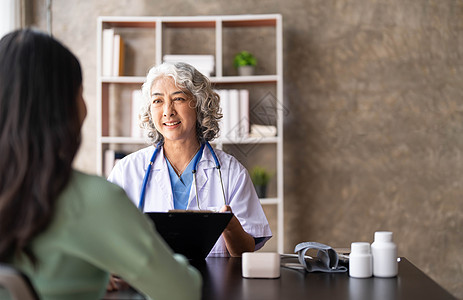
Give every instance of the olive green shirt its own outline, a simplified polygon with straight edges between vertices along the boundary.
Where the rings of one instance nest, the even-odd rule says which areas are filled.
[[[191,266],[182,255],[174,255],[162,239],[155,231],[153,225],[129,200],[122,189],[108,182],[103,178],[87,175],[74,170],[69,184],[59,197],[54,218],[49,228],[32,241],[32,250],[40,262],[35,270],[26,259],[16,259],[13,263],[28,275],[42,299],[100,299],[104,296],[109,273],[118,274],[135,288],[153,299],[201,299],[201,277],[199,272]]]

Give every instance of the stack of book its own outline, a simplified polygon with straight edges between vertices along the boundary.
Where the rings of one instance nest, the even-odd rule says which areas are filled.
[[[102,62],[102,76],[122,76],[124,71],[124,40],[119,34],[115,34],[114,29],[103,29]]]
[[[252,124],[250,128],[249,138],[250,137],[256,138],[269,137],[275,137],[277,134],[277,127],[273,125],[268,125]]]
[[[200,72],[204,75],[210,77],[214,69],[214,55],[164,55],[163,60],[170,63],[181,62],[187,63],[193,66]]]

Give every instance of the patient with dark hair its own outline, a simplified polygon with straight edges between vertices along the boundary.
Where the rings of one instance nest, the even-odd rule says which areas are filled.
[[[0,39],[0,262],[10,264],[18,268],[30,278],[41,299],[101,299],[104,295],[110,272],[118,274],[132,286],[151,298],[160,299],[199,299],[201,295],[201,278],[199,272],[191,266],[183,256],[173,253],[155,231],[149,220],[132,204],[122,189],[102,178],[82,173],[73,169],[72,164],[81,142],[81,127],[86,116],[86,108],[83,97],[82,76],[79,61],[68,49],[55,39],[43,33],[28,28],[11,33]],[[5,299],[5,291],[0,288],[0,298]]]

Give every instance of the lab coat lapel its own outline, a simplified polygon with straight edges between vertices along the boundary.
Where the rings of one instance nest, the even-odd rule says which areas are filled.
[[[162,147],[156,158],[153,166],[152,173],[154,181],[152,181],[152,184],[157,185],[152,187],[150,195],[151,199],[153,199],[152,203],[153,211],[167,211],[174,208],[172,191],[170,179],[166,162],[164,158],[163,149]]]
[[[214,162],[209,150],[205,146],[202,157],[198,163],[198,167],[196,175],[196,182],[199,198],[200,203],[199,207],[203,210],[208,208],[209,190],[210,189],[204,188],[209,179],[208,177],[214,167],[215,167]],[[193,183],[190,192],[189,205],[189,209],[196,209],[198,208],[195,189],[194,182]]]

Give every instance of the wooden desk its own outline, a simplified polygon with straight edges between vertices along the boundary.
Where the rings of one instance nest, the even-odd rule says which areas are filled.
[[[286,299],[290,300],[309,299],[350,299],[354,300],[427,299],[437,299],[442,300],[455,298],[406,259],[402,258],[399,264],[399,275],[394,278],[376,278],[360,279],[350,278],[347,273],[328,274],[324,273],[309,273],[285,268],[281,268],[281,277],[277,279],[246,279],[241,276],[241,258],[209,258],[205,261],[192,263],[203,274],[203,300],[259,300]],[[104,299],[145,299],[132,290],[108,293]]]

